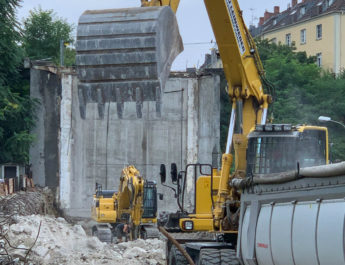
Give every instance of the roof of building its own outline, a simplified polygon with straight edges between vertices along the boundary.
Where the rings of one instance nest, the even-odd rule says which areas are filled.
[[[262,24],[257,27],[251,27],[250,31],[253,36],[257,36],[268,31],[275,30],[307,20],[316,17],[326,14],[335,12],[340,11],[345,11],[345,0],[305,0],[300,3],[296,1],[297,4],[280,13],[276,14],[267,12],[269,16],[264,15],[269,19],[264,20]],[[294,0],[291,1],[294,2]]]

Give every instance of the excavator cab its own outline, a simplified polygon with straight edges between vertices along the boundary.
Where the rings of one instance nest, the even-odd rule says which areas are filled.
[[[152,219],[157,218],[157,192],[156,183],[152,181],[146,181],[144,187],[143,205],[144,211],[142,217],[143,219],[150,218]]]
[[[254,131],[249,134],[247,157],[247,176],[256,175],[277,173],[284,172],[301,168],[315,166],[324,165],[328,163],[328,133],[327,128],[323,127],[307,126],[300,126],[294,127],[289,124],[268,124],[264,125],[257,125]]]

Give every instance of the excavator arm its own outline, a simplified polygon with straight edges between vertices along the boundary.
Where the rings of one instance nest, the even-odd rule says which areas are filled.
[[[237,0],[204,0],[205,4],[216,39],[223,65],[226,78],[228,82],[228,91],[235,108],[239,108],[237,112],[238,116],[237,118],[239,127],[237,133],[247,136],[252,127],[257,123],[265,123],[268,105],[271,101],[271,96],[264,94],[263,85],[264,71],[254,42],[245,25]],[[231,136],[228,140],[226,153],[230,153],[230,149],[232,142]],[[230,123],[234,123],[236,116],[234,116]],[[235,124],[231,124],[231,130],[232,132]]]
[[[170,6],[174,13],[176,13],[178,7],[180,2],[180,0],[141,0],[141,5],[142,7],[157,6]]]
[[[128,166],[122,170],[120,180],[120,188],[117,195],[117,207],[118,217],[121,218],[126,216],[131,224],[135,226],[140,226],[141,219],[143,212],[143,206],[144,184],[144,180],[139,171],[133,166]]]
[[[235,152],[235,175],[241,175],[245,172],[246,164],[247,136],[252,128],[258,123],[265,124],[267,116],[267,112],[268,104],[271,103],[271,96],[264,93],[263,84],[262,80],[265,80],[261,61],[257,52],[255,44],[245,25],[239,5],[237,0],[204,0],[209,17],[218,46],[223,65],[226,78],[228,82],[228,91],[232,104],[232,111],[230,119],[226,150],[222,158],[222,165],[219,188],[217,198],[213,212],[214,216],[214,225],[218,230],[220,227],[220,223],[224,215],[224,205],[227,200],[234,201],[238,199],[233,190],[229,188],[230,175],[233,159],[231,152],[233,145]]]

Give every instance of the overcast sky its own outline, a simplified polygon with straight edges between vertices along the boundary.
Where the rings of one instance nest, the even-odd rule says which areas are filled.
[[[183,53],[178,56],[173,65],[173,70],[183,70],[187,67],[199,67],[204,61],[204,56],[214,45],[210,43],[214,38],[204,4],[202,0],[181,0],[177,16],[178,21],[183,41],[185,44]],[[18,11],[18,16],[20,20],[28,16],[29,11],[40,6],[44,9],[53,9],[59,17],[65,18],[76,26],[78,22],[79,17],[85,10],[113,8],[135,7],[140,5],[140,0],[61,0],[57,1],[41,0],[23,0],[22,6]],[[238,0],[241,8],[243,10],[244,16],[247,26],[253,22],[256,25],[258,21],[258,17],[263,16],[265,10],[272,12],[275,5],[280,6],[282,12],[292,0],[276,0],[272,1],[266,0]]]

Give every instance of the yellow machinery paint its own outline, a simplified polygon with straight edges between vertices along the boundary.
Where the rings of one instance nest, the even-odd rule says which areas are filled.
[[[186,217],[180,219],[179,224],[182,230],[191,232],[196,231],[207,231],[228,234],[237,234],[237,227],[230,223],[233,217],[235,221],[239,213],[241,195],[239,191],[231,187],[230,183],[233,178],[246,178],[248,139],[257,124],[266,125],[268,105],[274,101],[270,95],[272,88],[265,78],[265,73],[254,42],[244,23],[241,11],[237,0],[204,0],[209,17],[217,43],[224,68],[224,72],[228,83],[228,92],[232,108],[226,150],[222,157],[222,165],[219,172],[213,172],[212,176],[201,176],[197,179],[195,187],[195,212],[191,213]],[[134,224],[140,223],[140,199],[136,200],[132,210],[128,208],[129,197],[123,193],[117,200],[119,209],[116,214],[118,219],[120,213],[130,213],[133,209],[132,218]],[[173,12],[177,11],[180,0],[141,0],[142,7],[155,6],[170,6]],[[324,128],[309,126],[302,126],[298,128],[301,135],[309,130],[318,130],[323,132],[328,136],[327,132]],[[328,161],[328,138],[325,150],[326,161]],[[230,172],[235,158],[234,172]],[[239,129],[235,131],[235,120],[238,124]],[[263,84],[268,91],[264,91]]]
[[[115,220],[117,219],[117,214],[116,214],[114,201],[116,200],[116,194],[115,192],[111,198],[106,198],[105,199],[103,195],[97,196],[96,193],[93,197],[93,205],[91,209],[91,216],[94,221],[101,223],[111,223]]]
[[[146,229],[142,225],[157,224],[157,203],[156,184],[147,182],[140,174],[140,172],[133,166],[128,166],[122,170],[120,180],[119,191],[104,191],[99,188],[97,188],[93,204],[91,211],[91,215],[94,220],[99,223],[108,223],[114,225],[117,223],[129,223],[131,228],[131,237],[134,239],[140,236],[140,229]],[[154,208],[150,217],[143,217],[145,209],[145,190],[147,193],[150,188],[153,192],[152,197],[153,198],[152,205]]]

